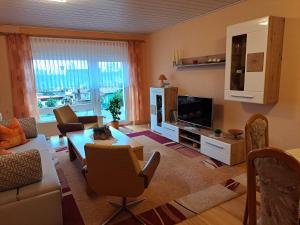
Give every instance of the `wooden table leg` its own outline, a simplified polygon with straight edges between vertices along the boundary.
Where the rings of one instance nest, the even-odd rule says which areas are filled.
[[[68,138],[68,143],[69,153],[69,157],[70,161],[74,161],[77,157],[77,156],[74,151],[74,148],[72,144],[69,140]]]

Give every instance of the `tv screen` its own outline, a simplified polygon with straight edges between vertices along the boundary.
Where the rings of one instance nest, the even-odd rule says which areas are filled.
[[[211,98],[191,97],[189,96],[178,96],[178,120],[184,121],[190,123],[194,125],[210,128],[212,128],[212,119],[213,103],[213,99]]]

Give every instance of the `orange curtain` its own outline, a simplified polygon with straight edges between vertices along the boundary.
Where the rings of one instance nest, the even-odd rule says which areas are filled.
[[[146,115],[145,108],[143,104],[144,102],[143,85],[143,71],[142,67],[143,59],[142,61],[143,51],[143,43],[139,41],[128,41],[129,63],[129,95],[128,93],[129,103],[128,112],[129,120],[135,124],[142,123],[146,121]]]
[[[19,34],[10,34],[7,36],[8,54],[9,62],[11,77],[12,90],[13,106],[14,116],[18,118],[26,117],[30,117],[32,116],[38,119],[38,110],[36,92],[35,79],[33,67],[32,55],[30,41],[29,37],[27,35]]]

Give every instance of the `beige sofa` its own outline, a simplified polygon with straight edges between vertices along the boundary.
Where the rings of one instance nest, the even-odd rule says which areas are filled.
[[[42,181],[19,188],[3,192],[0,192],[0,224],[11,225],[63,225],[61,199],[62,199],[60,183],[55,169],[53,157],[50,151],[50,147],[44,135],[38,135],[37,137],[33,138],[26,144],[12,148],[15,152],[21,152],[33,149],[38,149],[40,153],[41,157],[43,173],[43,177]]]

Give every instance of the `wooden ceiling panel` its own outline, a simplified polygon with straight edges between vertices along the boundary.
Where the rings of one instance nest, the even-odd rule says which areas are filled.
[[[35,26],[91,30],[136,33],[150,33],[175,24],[181,22],[188,20],[194,17],[200,16],[221,8],[240,2],[242,0],[66,0],[66,3],[55,2],[48,0],[0,0],[0,24]]]

